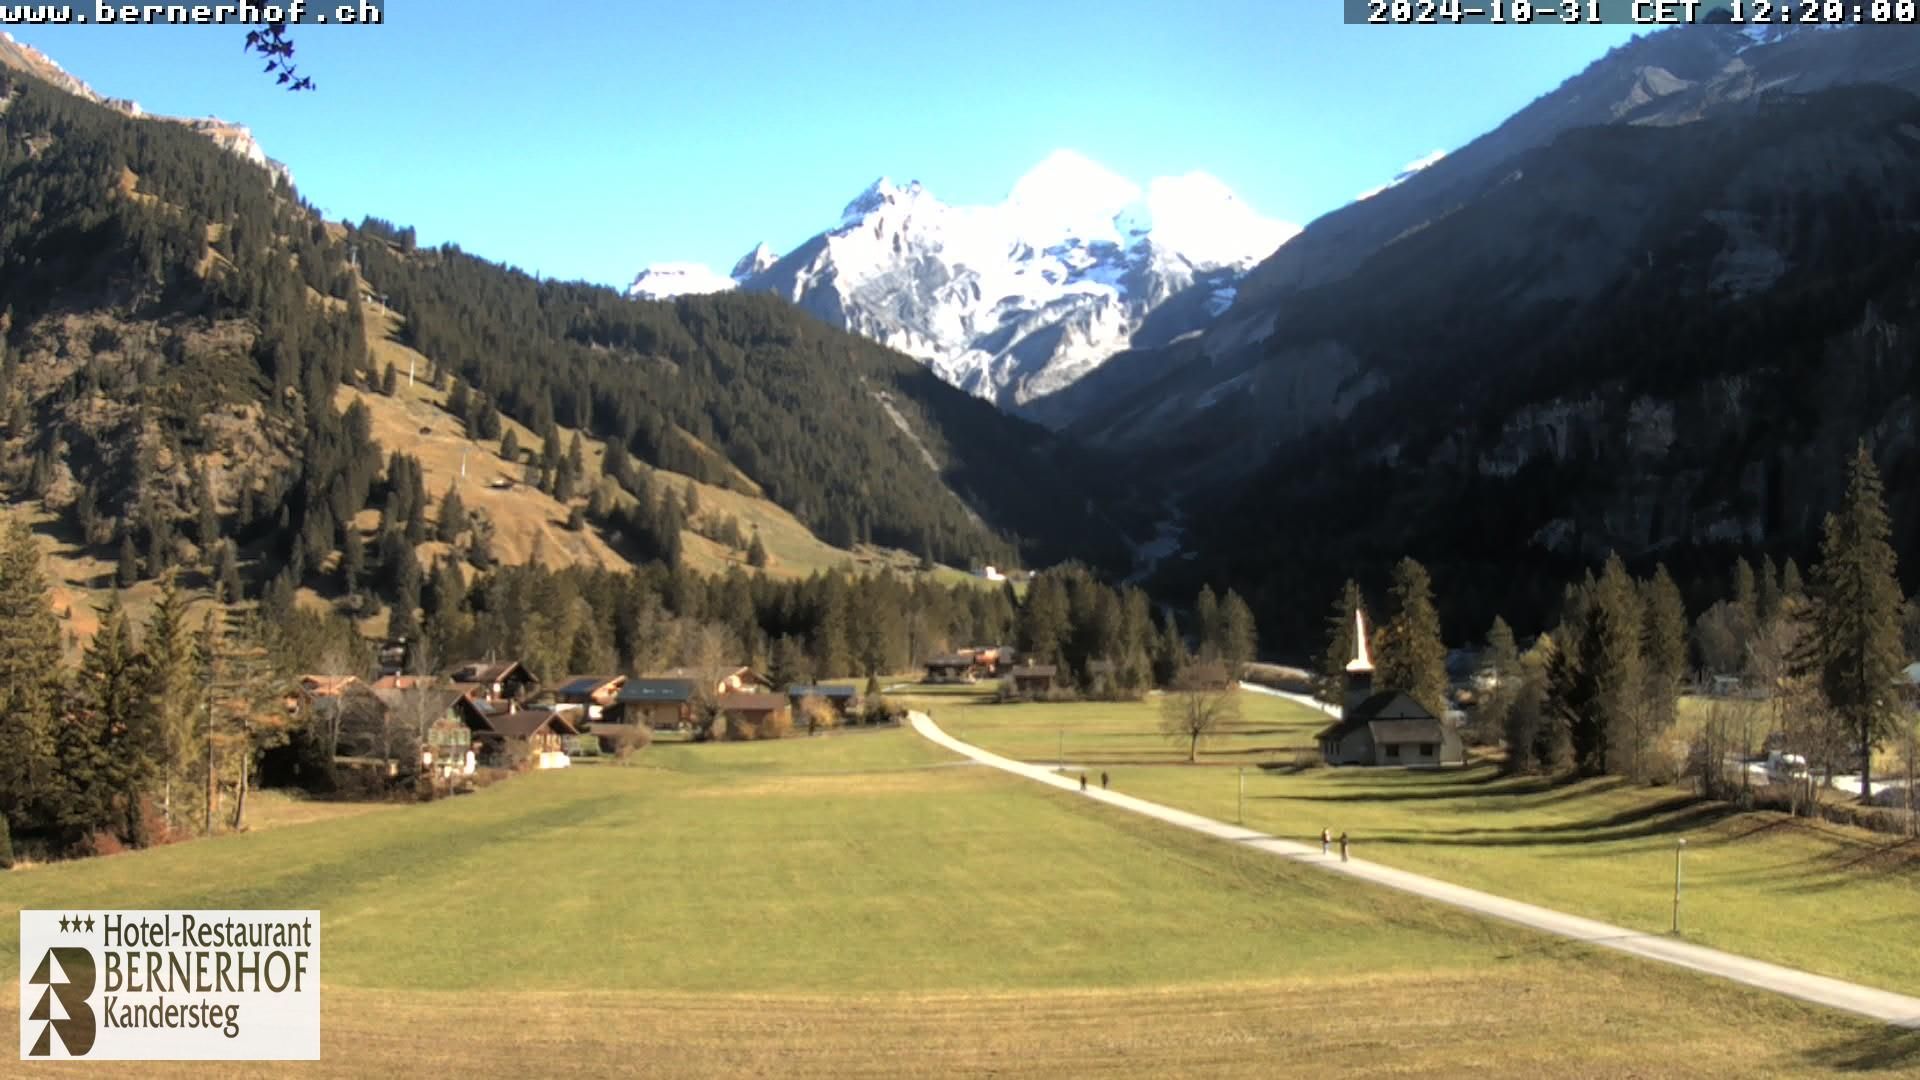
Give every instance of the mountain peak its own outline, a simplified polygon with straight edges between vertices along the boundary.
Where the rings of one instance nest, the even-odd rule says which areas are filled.
[[[735,263],[729,276],[736,282],[743,282],[769,269],[779,261],[779,254],[773,251],[765,242],[761,242],[752,250]]]
[[[737,286],[734,279],[720,275],[703,264],[687,262],[663,262],[649,265],[637,275],[627,290],[627,295],[635,299],[652,300],[665,300],[684,295],[700,295],[731,290]]]
[[[903,201],[914,200],[926,193],[919,181],[911,181],[904,187],[895,186],[890,179],[883,175],[877,179],[843,208],[842,217],[842,226],[856,223],[873,213]]]

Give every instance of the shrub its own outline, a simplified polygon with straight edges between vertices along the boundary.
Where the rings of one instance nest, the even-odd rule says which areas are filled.
[[[780,739],[789,736],[793,729],[793,721],[790,710],[782,709],[769,714],[759,726],[757,736],[761,739]]]
[[[652,729],[644,724],[628,725],[613,740],[613,757],[616,762],[624,765],[628,763],[635,752],[650,746],[652,739]]]
[[[808,734],[832,729],[839,724],[839,716],[837,710],[820,697],[807,697],[802,699],[801,710]]]

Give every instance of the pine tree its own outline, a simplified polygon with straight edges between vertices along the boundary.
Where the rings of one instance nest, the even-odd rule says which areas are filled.
[[[1648,721],[1655,735],[1670,728],[1677,718],[1678,699],[1686,676],[1688,661],[1687,622],[1684,603],[1678,588],[1662,563],[1643,589],[1644,629],[1643,645]],[[1773,580],[1771,560],[1764,563],[1763,581]]]
[[[1346,667],[1356,656],[1356,612],[1365,612],[1365,600],[1357,581],[1350,579],[1345,582],[1326,620],[1326,649],[1321,658],[1319,698],[1329,704],[1338,705],[1344,703]]]
[[[581,506],[573,506],[570,510],[565,526],[569,531],[580,532],[586,528],[586,512]]]
[[[1772,621],[1779,611],[1781,596],[1781,589],[1777,568],[1770,555],[1763,555],[1758,572],[1757,593],[1757,626],[1763,628]]]
[[[1203,661],[1211,661],[1221,659],[1222,629],[1221,612],[1217,596],[1209,586],[1203,584],[1197,595],[1194,610],[1195,629],[1198,639],[1197,657]]]
[[[366,577],[366,557],[365,544],[357,528],[346,529],[342,547],[341,573],[343,590],[349,595],[357,594]]]
[[[1257,643],[1257,630],[1252,612],[1243,599],[1230,588],[1225,595],[1220,611],[1221,629],[1220,657],[1228,665],[1231,672],[1237,679],[1246,665],[1254,660]]]
[[[62,758],[73,790],[73,806],[82,816],[76,823],[88,831],[109,827],[125,843],[141,847],[150,841],[142,806],[160,767],[164,747],[149,695],[151,677],[147,657],[135,647],[131,628],[116,593],[101,614],[100,627],[84,652],[74,691],[75,718],[69,725],[80,741],[90,742],[76,759]]]
[[[845,579],[837,572],[825,574],[821,581],[811,651],[817,676],[825,678],[841,677],[851,672],[853,663],[849,645],[849,597]]]
[[[290,734],[291,719],[278,700],[280,675],[275,669],[265,627],[257,610],[241,612],[230,609],[209,616],[199,644],[211,691],[211,717],[208,735],[215,771],[231,775],[236,795],[229,826],[237,831],[246,828],[246,804],[253,780],[254,761],[261,752],[285,744]]]
[[[122,588],[128,588],[140,581],[140,567],[138,554],[131,531],[123,529],[116,571],[116,584]]]
[[[581,434],[577,431],[572,435],[568,448],[566,460],[575,478],[583,477],[586,471],[584,445]]]
[[[0,809],[16,830],[51,825],[57,809],[60,768],[55,749],[55,732],[63,698],[62,645],[58,623],[53,613],[41,552],[28,524],[16,516],[0,537]]]
[[[1815,596],[1810,665],[1826,702],[1847,727],[1860,761],[1862,802],[1871,800],[1870,758],[1873,748],[1894,730],[1905,709],[1894,688],[1905,664],[1901,644],[1901,597],[1881,478],[1863,443],[1852,461],[1843,509],[1826,517],[1820,562],[1814,569]]]
[[[602,463],[603,474],[624,486],[631,486],[629,456],[625,442],[618,438],[609,439]]]
[[[1447,707],[1446,653],[1429,575],[1420,562],[1404,557],[1395,567],[1391,592],[1393,614],[1379,636],[1374,658],[1380,688],[1404,690],[1435,716],[1443,715]]]
[[[1046,573],[1035,576],[1028,588],[1024,602],[1020,610],[1017,630],[1019,651],[1028,662],[1038,664],[1055,664],[1060,662],[1070,629],[1068,600],[1065,587],[1056,573]]]
[[[143,633],[143,645],[147,658],[147,700],[156,731],[156,750],[163,818],[169,831],[191,819],[201,793],[191,779],[198,774],[204,744],[199,736],[202,694],[195,664],[193,636],[187,625],[184,603],[174,583],[168,580],[150,612]]]
[[[242,599],[242,584],[239,571],[236,546],[232,540],[221,540],[216,545],[212,575],[214,583],[216,601],[223,603],[235,603]]]
[[[472,407],[470,392],[465,382],[454,378],[445,403],[445,411],[466,424]]]
[[[1805,598],[1805,589],[1801,572],[1795,560],[1789,557],[1782,568],[1781,593],[1784,600],[1799,600]]]
[[[398,378],[396,368],[392,363],[387,363],[381,382],[381,391],[385,396],[392,397],[396,396],[398,391]]]
[[[220,537],[220,526],[216,501],[208,478],[203,471],[197,476],[196,485],[197,518],[196,537],[204,557],[210,561],[212,552]]]
[[[1152,686],[1154,678],[1153,653],[1155,642],[1149,599],[1143,590],[1129,586],[1123,589],[1119,605],[1120,617],[1119,639],[1115,660],[1116,666],[1115,681],[1120,691],[1134,695],[1144,692]]]
[[[747,561],[749,566],[759,570],[767,567],[769,560],[768,553],[763,543],[757,528],[752,536],[747,552]]]
[[[512,465],[520,463],[521,453],[517,433],[512,429],[508,429],[502,437],[500,453],[502,458]]]
[[[468,526],[467,515],[456,487],[450,486],[443,499],[436,531],[436,538],[441,541],[451,543],[457,540],[460,535],[466,531]]]
[[[1185,641],[1181,635],[1171,611],[1165,611],[1163,615],[1161,630],[1157,638],[1153,661],[1155,683],[1164,687],[1173,685],[1191,661]]]

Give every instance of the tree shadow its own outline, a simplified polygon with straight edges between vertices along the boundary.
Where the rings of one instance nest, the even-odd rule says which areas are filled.
[[[1846,1072],[1867,1072],[1911,1069],[1920,1065],[1920,1029],[1886,1026],[1807,1051],[1803,1056],[1808,1064],[1818,1068]],[[1920,1017],[1915,1017],[1913,1022],[1920,1023]]]

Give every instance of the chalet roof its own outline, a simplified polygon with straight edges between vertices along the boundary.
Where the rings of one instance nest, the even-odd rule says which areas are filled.
[[[975,662],[975,657],[971,654],[959,653],[932,656],[925,661],[925,667],[971,667]]]
[[[309,674],[300,676],[299,683],[305,692],[315,697],[332,697],[340,695],[354,686],[360,684],[360,679],[351,675],[321,675]]]
[[[1014,679],[1029,678],[1051,678],[1057,674],[1057,667],[1053,665],[1033,665],[1012,668],[1010,674]]]
[[[607,676],[569,676],[553,691],[560,696],[591,696],[623,678],[617,675]]]
[[[693,699],[695,686],[693,680],[682,678],[641,678],[628,680],[615,697],[616,702],[626,704],[657,702],[685,702]]]
[[[721,709],[730,711],[755,712],[776,711],[789,706],[787,698],[777,694],[731,693],[721,697],[717,703]]]
[[[444,688],[444,683],[441,677],[398,674],[390,674],[379,677],[372,685],[375,690],[411,690],[427,688]]]
[[[1358,728],[1379,721],[1435,720],[1431,713],[1403,690],[1383,690],[1373,694],[1351,709],[1344,710],[1341,720],[1318,732],[1316,739],[1342,738]],[[1400,741],[1432,741],[1421,739],[1409,739]]]
[[[525,709],[513,712],[494,715],[487,718],[487,726],[490,731],[503,737],[524,739],[543,732],[566,734],[577,734],[577,728],[562,714],[544,709]]]
[[[795,685],[788,686],[787,695],[793,697],[815,696],[829,698],[843,698],[850,699],[856,696],[855,687],[843,685]]]
[[[462,664],[454,670],[450,677],[456,683],[484,684],[489,685],[503,681],[517,669],[525,677],[530,680],[534,678],[531,672],[517,661],[510,661],[499,663],[480,661],[473,661]]]
[[[424,702],[433,712],[444,713],[451,709],[466,696],[462,691],[448,688],[420,687],[403,688],[377,687],[371,692],[390,709],[404,708]]]
[[[719,673],[722,680],[730,678],[741,677],[754,681],[765,682],[751,667],[743,665],[714,669]],[[661,678],[684,679],[697,681],[702,679],[709,673],[685,667],[675,667],[662,672],[656,677]]]

